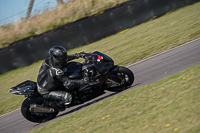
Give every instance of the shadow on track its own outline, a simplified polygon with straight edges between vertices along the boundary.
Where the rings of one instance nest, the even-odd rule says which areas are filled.
[[[122,89],[120,90],[119,88],[118,90],[109,90],[109,91],[103,93],[103,94],[100,94],[100,95],[94,98],[91,99],[88,101],[80,105],[76,105],[77,107],[65,113],[58,115],[56,118],[58,118],[64,116],[64,115],[68,115],[68,114],[72,113],[81,109],[82,109],[93,104],[96,103],[102,100],[112,96],[117,95],[117,94],[122,92],[126,90],[129,90],[129,88],[124,90],[124,89],[123,90]],[[130,86],[130,88],[140,85],[140,83],[137,84],[135,85]],[[104,94],[108,94],[108,95],[104,95]],[[108,93],[110,93],[109,95]]]

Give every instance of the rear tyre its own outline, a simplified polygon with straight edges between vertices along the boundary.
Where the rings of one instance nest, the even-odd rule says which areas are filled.
[[[33,99],[27,98],[26,98],[22,104],[21,108],[21,112],[24,117],[25,118],[30,121],[32,122],[41,123],[52,119],[56,117],[59,112],[57,111],[53,113],[36,113],[32,112],[29,110],[30,106],[30,104],[36,103],[34,104],[40,104],[40,106],[43,102],[43,98],[42,97],[40,98],[41,97],[37,98],[39,97]]]
[[[105,83],[106,86],[108,90],[123,90],[129,87],[133,84],[134,80],[134,76],[133,72],[129,69],[125,67],[119,66],[119,69],[117,73],[115,73],[109,77]]]

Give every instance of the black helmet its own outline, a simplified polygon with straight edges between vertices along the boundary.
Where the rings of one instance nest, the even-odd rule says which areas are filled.
[[[49,52],[50,56],[56,64],[63,65],[65,65],[66,62],[68,57],[67,58],[67,53],[66,49],[60,46],[55,46],[53,47],[49,50]]]

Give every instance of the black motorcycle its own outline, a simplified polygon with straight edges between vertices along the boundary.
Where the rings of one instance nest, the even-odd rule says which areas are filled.
[[[134,81],[134,75],[131,70],[125,67],[114,65],[114,61],[106,55],[97,51],[92,53],[86,53],[84,59],[83,63],[76,62],[72,62],[68,63],[67,68],[67,74],[69,79],[81,79],[86,76],[90,78],[90,83],[79,88],[74,89],[70,92],[72,95],[72,103],[66,107],[65,106],[56,108],[49,106],[49,100],[42,97],[37,91],[37,86],[36,82],[30,81],[28,80],[10,89],[10,93],[15,94],[21,95],[25,95],[26,99],[23,102],[21,106],[21,112],[24,117],[31,122],[35,122],[39,123],[50,120],[56,117],[59,112],[63,109],[83,103],[101,94],[103,94],[104,90],[112,90],[112,91],[125,89],[132,85]]]

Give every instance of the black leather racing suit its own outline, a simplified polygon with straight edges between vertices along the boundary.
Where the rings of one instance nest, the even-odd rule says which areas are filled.
[[[84,81],[82,80],[73,80],[69,79],[65,73],[67,70],[65,66],[61,66],[55,63],[52,58],[48,58],[50,59],[45,59],[39,71],[39,73],[37,79],[38,92],[45,98],[52,100],[62,101],[64,103],[70,103],[72,99],[71,94],[63,90],[63,88],[69,89],[79,87],[84,84]],[[79,53],[75,53],[77,54],[69,55],[68,56],[68,61],[82,57],[83,55]],[[67,61],[66,64],[67,66]]]

